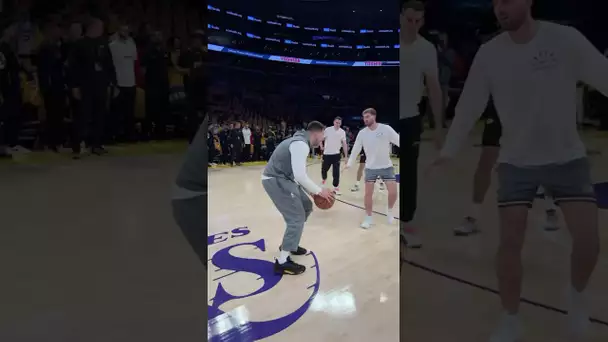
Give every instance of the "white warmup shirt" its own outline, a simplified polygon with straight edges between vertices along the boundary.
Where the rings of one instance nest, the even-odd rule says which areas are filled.
[[[246,145],[250,145],[251,143],[251,134],[252,134],[250,129],[248,128],[244,128],[242,129],[242,133],[244,140],[244,144]]]
[[[336,130],[334,126],[330,127],[327,127],[324,132],[324,146],[323,155],[332,155],[339,154],[342,146],[342,142],[346,140],[346,136],[345,132],[341,127]]]
[[[424,87],[424,75],[431,75],[438,76],[437,51],[433,44],[419,35],[418,38],[411,44],[405,46],[402,40],[400,43],[400,63],[399,74],[400,119],[411,118],[419,115],[418,105],[422,98]]]
[[[300,141],[293,141],[289,146],[289,150],[290,152],[292,169],[295,181],[299,184],[311,194],[319,194],[322,190],[316,183],[309,178],[306,171],[308,155],[310,154],[310,147],[306,142]],[[261,180],[270,179],[270,177],[263,175]]]
[[[536,35],[528,44],[515,44],[507,33],[501,34],[481,47],[472,65],[441,155],[453,159],[467,139],[468,134],[486,107],[489,96],[493,97],[494,104],[503,127],[499,162],[520,166],[536,166],[566,162],[586,156],[586,149],[578,134],[576,121],[577,91],[577,82],[581,81],[592,86],[605,95],[608,95],[608,60],[578,31],[571,27],[540,21]]]
[[[374,131],[366,127],[360,131],[357,136],[347,164],[350,168],[354,163],[356,158],[360,153],[363,147],[366,157],[365,169],[382,169],[392,167],[394,166],[390,157],[391,153],[391,143],[399,147],[399,135],[391,126],[383,124],[378,124],[377,128]]]
[[[137,50],[136,45],[132,38],[124,40],[117,38],[112,40],[109,46],[112,55],[114,67],[116,71],[117,83],[118,87],[133,87],[136,85],[135,70],[135,62],[137,59]]]

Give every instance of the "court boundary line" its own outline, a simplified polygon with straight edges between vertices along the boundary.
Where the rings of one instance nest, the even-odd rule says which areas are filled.
[[[499,295],[499,291],[487,286],[478,284],[474,282],[442,272],[429,266],[425,266],[414,261],[406,259],[400,259],[404,262],[411,266],[430,273],[459,283],[465,285],[487,292]],[[552,312],[559,313],[563,315],[567,315],[567,311],[548,304],[544,304],[540,302],[521,297],[520,300],[523,303]],[[608,327],[608,322],[597,318],[590,317],[590,322],[607,327]],[[339,202],[365,211],[365,208],[358,205],[337,199],[335,200]],[[384,216],[388,216],[386,214],[380,213],[374,211],[374,213]]]

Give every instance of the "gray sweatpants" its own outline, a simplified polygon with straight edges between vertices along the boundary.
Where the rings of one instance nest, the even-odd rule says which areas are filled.
[[[298,249],[305,222],[313,210],[313,206],[312,202],[308,196],[297,183],[286,179],[279,178],[263,179],[262,184],[265,190],[284,219],[286,224],[286,229],[281,246],[282,250],[294,252]]]

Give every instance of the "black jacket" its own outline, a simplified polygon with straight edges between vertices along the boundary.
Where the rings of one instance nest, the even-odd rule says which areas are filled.
[[[0,43],[0,96],[6,102],[13,100],[21,102],[21,88],[19,75],[20,69],[20,65],[16,55],[8,43]]]
[[[69,64],[74,77],[72,78],[73,86],[78,88],[97,87],[106,87],[110,85],[116,85],[116,74],[111,54],[106,39],[101,37],[95,38],[85,37],[76,43],[71,54]]]
[[[60,44],[55,44],[47,43],[42,45],[38,53],[38,76],[39,86],[43,94],[51,91],[56,92],[65,90],[67,85],[64,58]]]

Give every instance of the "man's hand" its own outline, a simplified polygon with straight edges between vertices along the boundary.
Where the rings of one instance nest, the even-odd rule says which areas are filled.
[[[331,201],[335,199],[335,197],[334,192],[330,190],[327,188],[323,188],[319,194],[317,196],[321,197],[327,200],[327,201]]]

